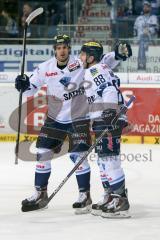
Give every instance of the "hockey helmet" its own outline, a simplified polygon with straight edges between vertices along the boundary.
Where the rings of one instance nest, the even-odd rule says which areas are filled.
[[[70,46],[71,40],[69,36],[64,34],[62,35],[56,35],[53,39],[53,43],[54,49],[55,49],[57,45],[62,44],[66,44],[69,48]]]
[[[98,42],[93,41],[89,41],[89,42],[84,43],[82,47],[81,46],[81,51],[86,52],[87,55],[90,56],[94,56],[94,57],[96,61],[100,61],[102,57],[103,53],[103,48],[102,44],[101,44]]]

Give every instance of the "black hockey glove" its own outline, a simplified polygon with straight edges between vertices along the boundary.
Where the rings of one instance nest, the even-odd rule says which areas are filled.
[[[105,110],[104,110],[102,114],[102,118],[107,126],[110,126],[112,121],[116,116],[116,113],[117,115],[116,109],[107,109]]]
[[[106,109],[108,110],[104,110],[102,114],[102,119],[104,120],[105,124],[108,129],[109,132],[113,133],[113,135],[118,135],[116,134],[120,135],[124,127],[125,128],[128,124],[127,118],[125,114],[125,110],[124,109],[124,113],[120,114],[120,115],[117,120],[117,117],[116,119],[117,111],[114,109]]]
[[[120,42],[116,44],[115,49],[115,59],[118,60],[122,60],[124,61],[128,58],[132,56],[132,51],[131,46],[128,42],[124,41],[122,42]]]
[[[115,109],[107,109],[103,111],[102,116],[101,116],[105,124],[106,128],[108,128],[108,131],[114,131],[112,130],[118,127],[114,125],[116,124],[113,125],[112,122],[115,118],[117,113]]]
[[[118,125],[123,131],[123,127],[124,128],[128,126],[128,119],[126,114],[127,110],[127,108],[125,104],[124,105],[124,101],[121,91],[120,93],[122,100],[121,104],[119,104],[119,109],[121,112],[119,115],[118,119],[116,123],[116,125]]]
[[[18,91],[22,90],[22,92],[25,92],[29,87],[30,86],[29,77],[26,75],[20,76],[22,75],[18,75],[15,80],[15,87]]]

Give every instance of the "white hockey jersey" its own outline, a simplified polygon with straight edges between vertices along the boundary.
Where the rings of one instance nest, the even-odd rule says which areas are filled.
[[[150,15],[148,16],[142,15],[138,17],[137,17],[135,22],[134,25],[134,30],[136,34],[134,35],[138,35],[137,36],[139,40],[144,33],[144,31],[146,31],[147,29],[150,38],[155,37],[157,37],[159,25],[158,24],[158,19],[156,15]]]
[[[118,106],[118,96],[116,88],[113,86],[113,82],[116,78],[114,74],[107,64],[99,63],[89,68],[85,71],[84,82],[86,81],[86,82],[89,86],[89,87],[85,89],[85,94],[86,94],[89,106],[89,113],[90,119],[94,119],[102,117],[101,116],[103,111],[109,108],[116,109]]]
[[[85,118],[89,118],[88,110],[86,104],[86,97],[84,94],[85,91],[82,83],[84,79],[84,75],[85,71],[84,72],[83,66],[80,59],[70,56],[69,61],[66,67],[62,70],[57,67],[57,61],[55,57],[51,58],[51,59],[40,64],[38,68],[34,71],[32,76],[30,78],[30,88],[23,94],[26,96],[33,96],[43,85],[47,85],[48,109],[48,116],[53,119],[61,123],[69,123],[73,121],[80,120]],[[103,56],[102,62],[105,62],[109,67],[113,68],[120,62],[115,60],[113,51]]]

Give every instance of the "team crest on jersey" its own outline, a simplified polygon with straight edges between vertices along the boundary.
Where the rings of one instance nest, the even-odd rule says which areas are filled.
[[[59,82],[66,87],[68,87],[69,84],[71,80],[71,77],[63,77],[62,80],[61,78]]]
[[[90,70],[91,74],[93,77],[98,74],[98,72],[97,68],[93,68],[91,69]]]
[[[68,68],[70,72],[77,70],[79,67],[80,69],[80,65],[78,61],[75,61],[75,62],[68,65]]]

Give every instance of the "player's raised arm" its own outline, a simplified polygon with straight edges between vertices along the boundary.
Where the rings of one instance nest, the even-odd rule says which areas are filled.
[[[120,62],[121,61],[125,61],[130,57],[132,56],[132,51],[131,46],[128,42],[124,41],[123,42],[119,42],[117,43],[113,52],[110,52],[106,54],[104,54],[101,60],[101,63],[105,63],[106,64],[112,69],[114,69]]]

